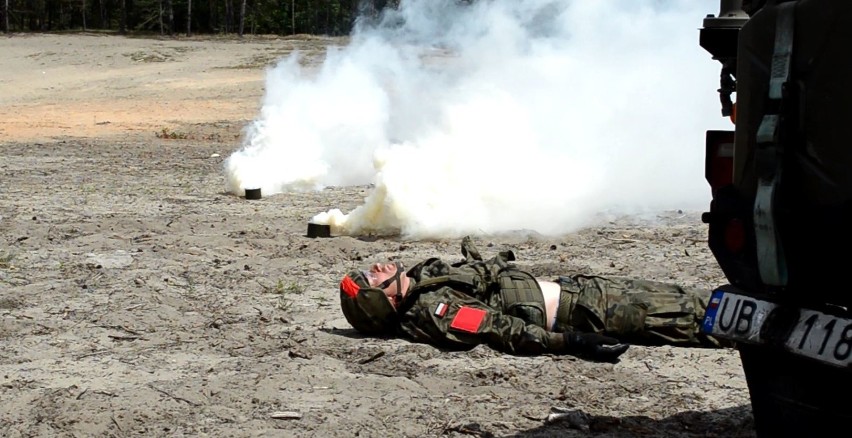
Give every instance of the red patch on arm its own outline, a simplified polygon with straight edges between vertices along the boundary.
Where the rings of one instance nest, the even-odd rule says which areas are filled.
[[[457,330],[472,333],[477,333],[479,328],[487,313],[485,310],[462,306],[452,320],[450,327]]]
[[[341,280],[341,288],[348,297],[354,298],[357,294],[360,288],[348,275]]]

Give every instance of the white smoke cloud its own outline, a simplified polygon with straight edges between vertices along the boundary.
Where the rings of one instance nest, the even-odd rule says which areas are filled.
[[[296,53],[269,70],[261,115],[248,127],[245,144],[224,163],[228,191],[241,196],[246,188],[260,187],[265,196],[288,191],[317,190],[329,186],[374,184],[363,204],[347,214],[337,209],[318,213],[311,221],[331,224],[337,234],[399,234],[411,238],[448,237],[523,229],[549,234],[570,232],[588,224],[602,212],[636,213],[663,209],[705,209],[711,196],[703,176],[704,130],[732,128],[720,115],[717,93],[719,65],[698,44],[698,29],[705,14],[716,12],[714,2],[644,0],[596,1],[544,0],[518,2],[510,0],[480,1],[467,5],[450,0],[408,0],[378,24],[359,27],[348,46],[331,50],[317,72],[301,68]]]

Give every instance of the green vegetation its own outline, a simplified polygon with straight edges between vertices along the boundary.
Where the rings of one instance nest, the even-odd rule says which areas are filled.
[[[377,16],[382,8],[398,6],[399,0],[218,0],[201,1],[183,0],[107,0],[103,1],[29,0],[9,0],[0,4],[0,30],[7,32],[54,32],[83,31],[97,33],[146,34],[174,35],[211,34],[290,35],[302,34],[340,36],[349,34],[357,16]]]
[[[150,52],[138,51],[128,55],[133,61],[146,63],[151,62],[164,62],[173,59],[173,56],[166,54],[155,52]]]
[[[0,269],[8,269],[12,268],[12,263],[11,263],[14,257],[12,254],[8,254],[0,253]]]
[[[276,282],[275,292],[279,294],[300,294],[304,293],[305,289],[303,286],[296,282],[290,282],[285,285],[284,281],[279,279],[277,283]]]
[[[274,286],[268,286],[259,281],[257,281],[266,293],[273,293],[278,295],[275,305],[279,310],[289,311],[293,305],[293,295],[303,294],[305,290],[305,287],[294,281],[289,282],[279,279]]]
[[[164,139],[190,139],[191,136],[188,134],[183,132],[173,131],[165,126],[164,128],[154,134],[159,138]]]

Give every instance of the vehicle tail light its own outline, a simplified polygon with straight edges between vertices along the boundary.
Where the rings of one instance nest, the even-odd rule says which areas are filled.
[[[705,177],[709,184],[714,195],[719,188],[733,183],[734,134],[734,131],[719,131],[711,130],[706,132],[705,169]]]

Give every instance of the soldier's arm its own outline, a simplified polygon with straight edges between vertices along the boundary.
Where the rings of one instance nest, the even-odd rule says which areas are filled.
[[[449,348],[467,348],[481,344],[486,344],[499,351],[512,354],[527,355],[562,351],[564,347],[563,334],[549,332],[538,326],[526,324],[522,319],[507,315],[470,296],[445,287],[420,298],[415,306],[408,310],[402,320],[402,330],[415,340]]]

